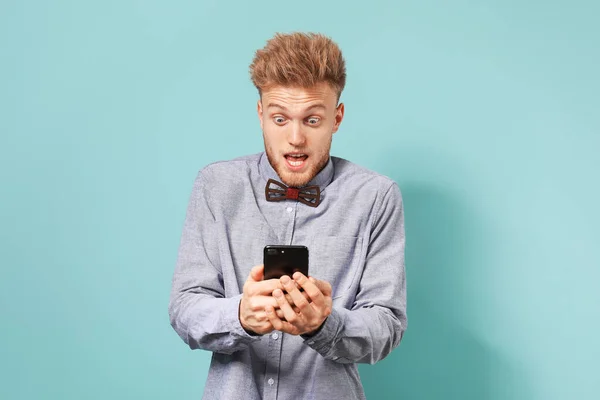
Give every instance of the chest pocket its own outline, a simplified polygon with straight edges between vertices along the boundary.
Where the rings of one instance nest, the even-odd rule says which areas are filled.
[[[361,262],[362,242],[362,238],[358,237],[344,236],[338,236],[334,237],[315,237],[309,247],[309,275],[321,280],[324,280],[330,283],[332,287],[332,298],[334,299],[343,295],[352,285],[356,279]]]

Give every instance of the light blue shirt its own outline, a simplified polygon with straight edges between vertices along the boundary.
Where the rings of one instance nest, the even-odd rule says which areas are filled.
[[[200,171],[194,184],[184,225],[176,268],[173,278],[169,312],[172,327],[190,348],[207,350],[213,353],[203,398],[212,400],[365,399],[356,363],[375,363],[389,354],[399,343],[406,326],[406,290],[404,256],[405,238],[402,200],[398,186],[388,178],[336,157],[331,157],[327,165],[308,185],[320,185],[322,198],[320,206],[314,208],[293,200],[266,202],[265,185],[269,178],[280,180],[263,153],[212,164]],[[238,315],[242,289],[252,267],[263,263],[263,246],[272,244],[305,245],[309,250],[309,274],[332,285],[333,310],[319,332],[310,338],[275,331],[261,336],[250,336],[241,326]]]

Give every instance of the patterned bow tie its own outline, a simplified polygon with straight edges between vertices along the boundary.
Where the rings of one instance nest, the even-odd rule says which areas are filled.
[[[309,186],[301,188],[297,188],[289,187],[282,183],[272,179],[269,179],[265,188],[266,201],[281,201],[287,199],[291,199],[299,201],[311,207],[317,207],[320,203],[320,188],[317,186]]]

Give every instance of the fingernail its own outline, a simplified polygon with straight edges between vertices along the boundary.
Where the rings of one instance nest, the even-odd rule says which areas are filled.
[[[290,279],[287,275],[285,275],[280,278],[280,279],[283,284],[285,284],[289,283]]]
[[[277,289],[273,292],[273,296],[276,297],[281,297],[282,295],[282,291],[278,289]]]
[[[300,272],[296,272],[295,274],[294,272],[293,278],[298,281],[299,280],[302,278],[302,274]]]

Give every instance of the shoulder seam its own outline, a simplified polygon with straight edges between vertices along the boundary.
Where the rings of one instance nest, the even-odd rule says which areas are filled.
[[[391,190],[397,183],[389,178],[385,177],[391,181],[389,185],[382,196],[381,196],[377,210],[377,213],[371,224],[371,231],[374,229],[376,221],[378,221],[381,216],[383,207],[383,204],[385,199],[388,195]]]

